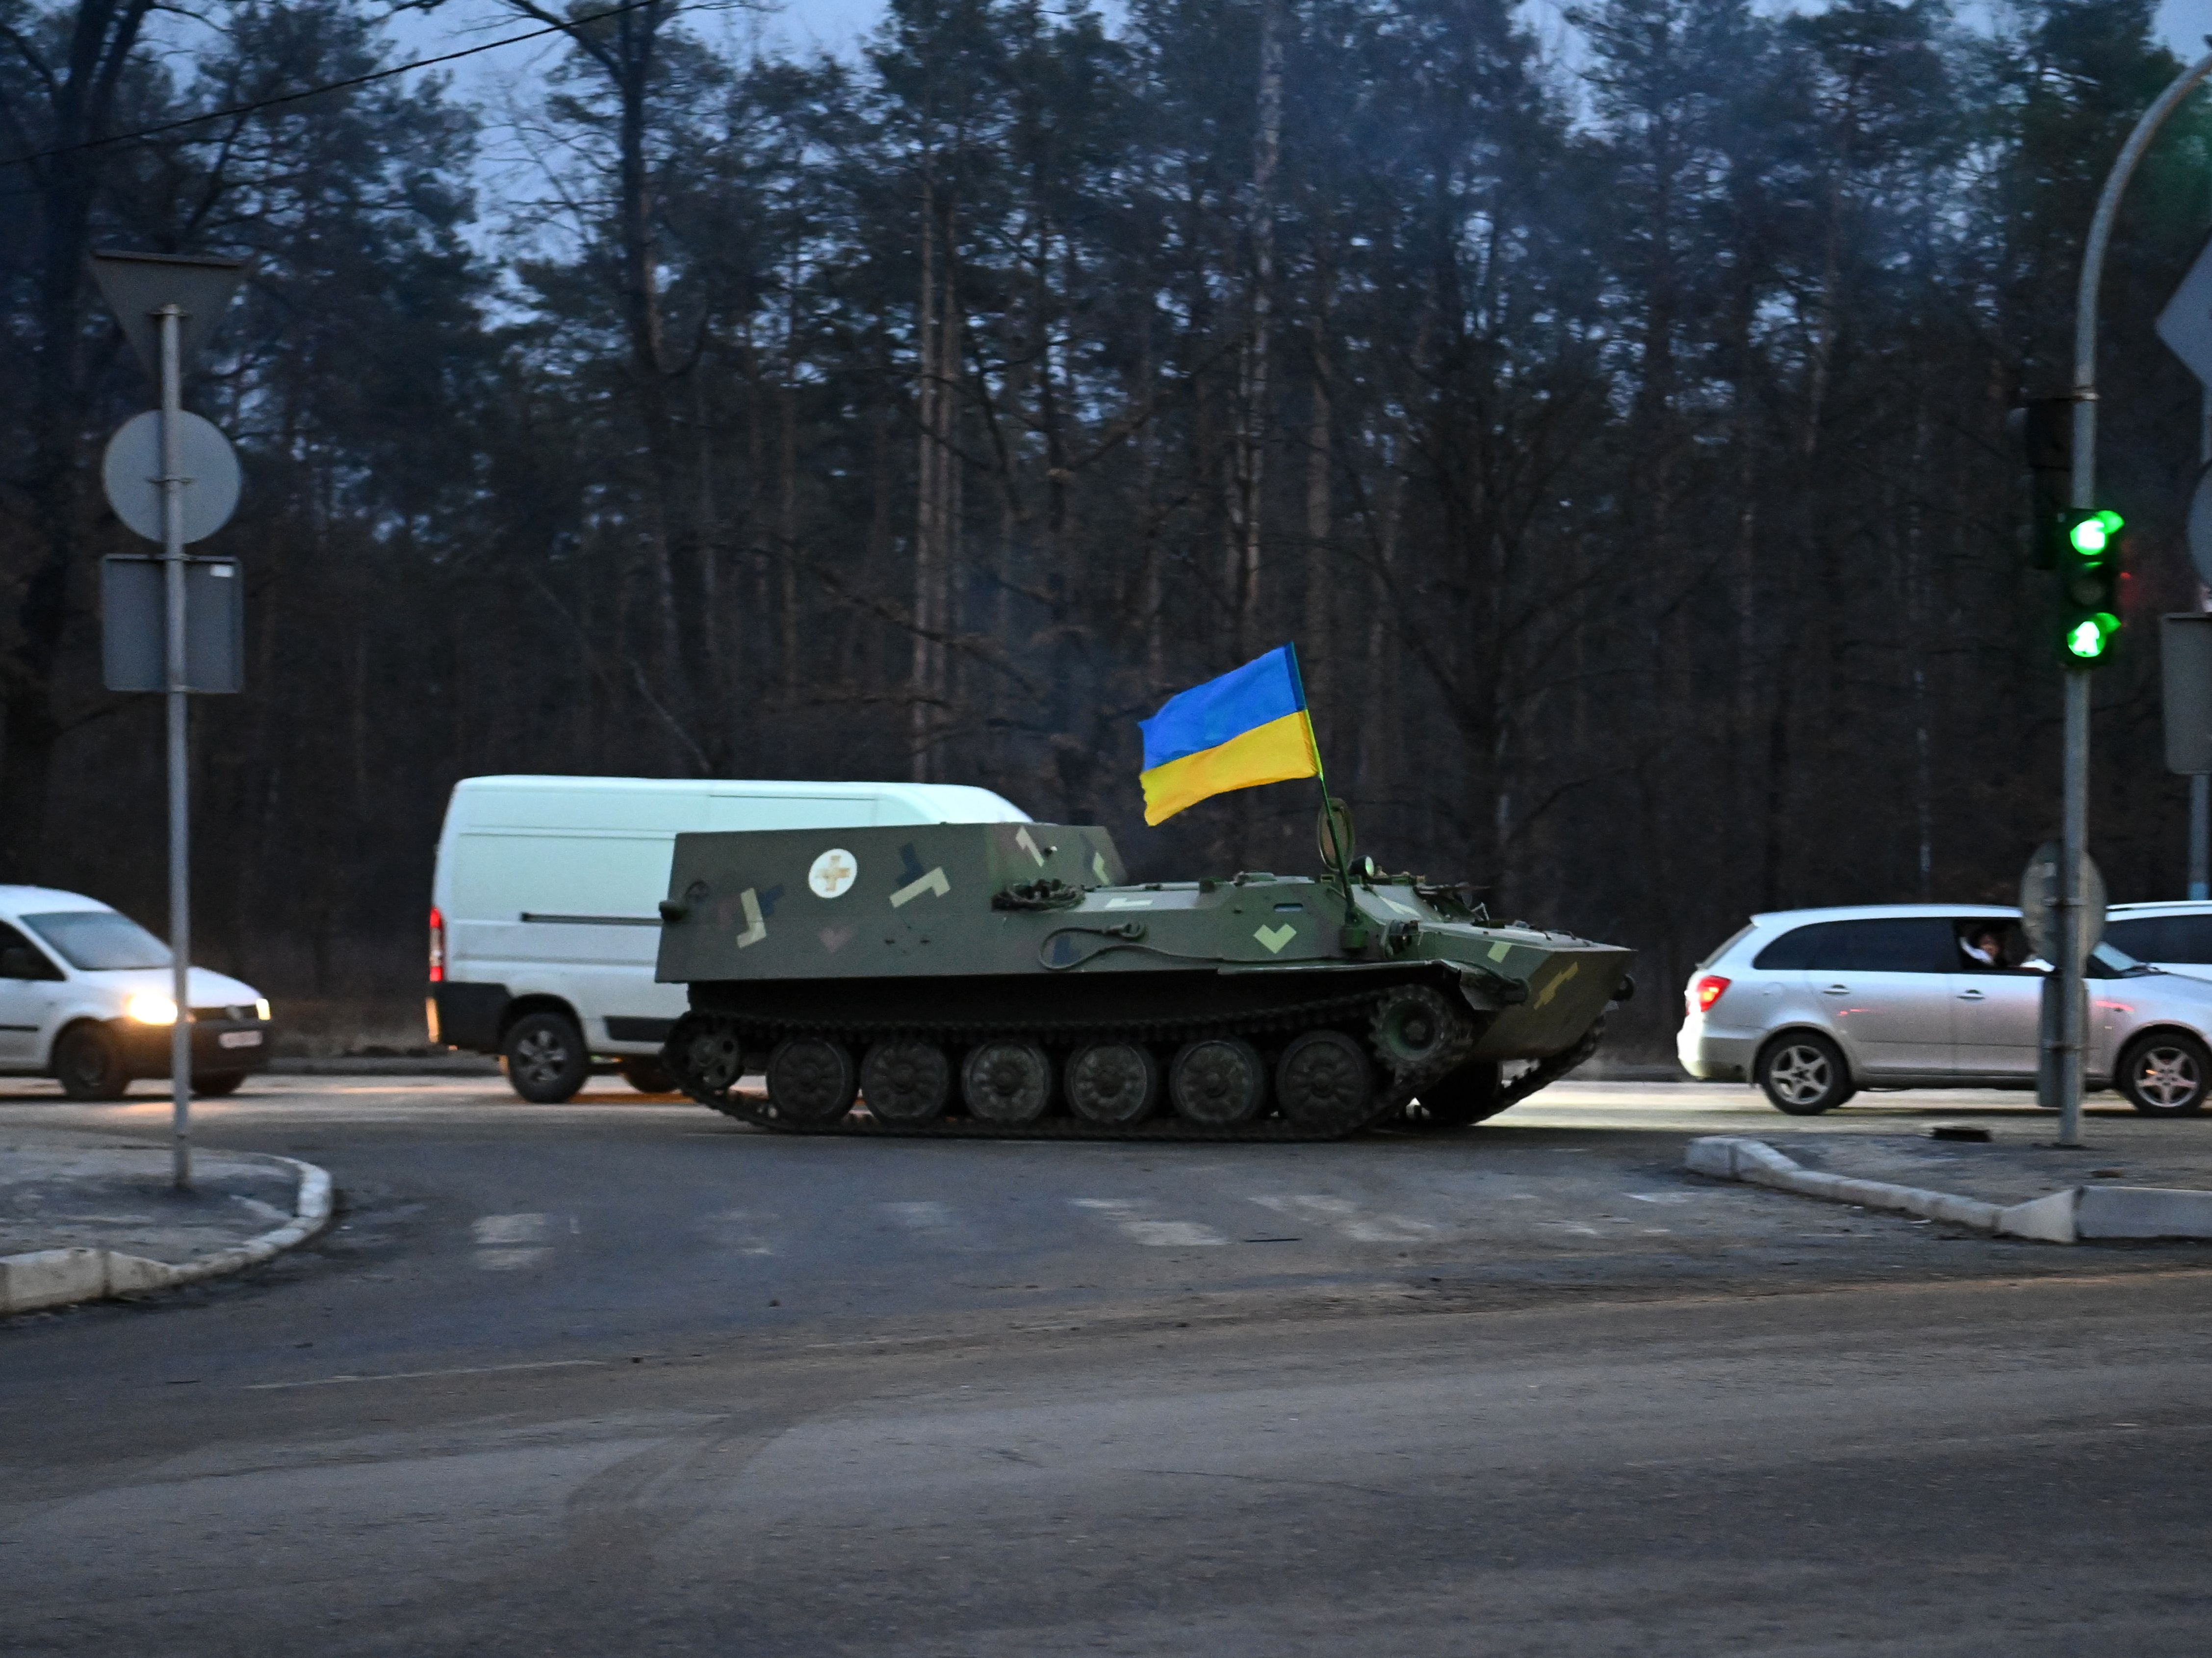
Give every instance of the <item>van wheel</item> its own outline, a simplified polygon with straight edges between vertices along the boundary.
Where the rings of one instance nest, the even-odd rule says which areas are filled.
[[[659,1060],[641,1055],[622,1059],[618,1065],[619,1074],[636,1091],[649,1095],[664,1095],[678,1091],[675,1082]]]
[[[1842,1053],[1832,1042],[1818,1034],[1798,1031],[1778,1039],[1761,1054],[1754,1067],[1755,1079],[1776,1108],[1792,1115],[1816,1115],[1843,1103],[1856,1091]]]
[[[108,1101],[123,1097],[131,1079],[117,1042],[110,1033],[97,1024],[82,1023],[65,1031],[55,1047],[52,1071],[68,1098],[82,1101]]]
[[[525,1100],[538,1103],[557,1103],[568,1102],[581,1089],[589,1072],[588,1057],[580,1032],[574,1021],[563,1013],[546,1011],[526,1014],[508,1029],[502,1045],[501,1064],[512,1088]]]
[[[2178,1032],[2158,1032],[2136,1041],[2123,1057],[2116,1078],[2117,1085],[2137,1112],[2152,1116],[2178,1116],[2198,1113],[2205,1103],[2208,1078],[2212,1078],[2212,1056],[2197,1039]]]

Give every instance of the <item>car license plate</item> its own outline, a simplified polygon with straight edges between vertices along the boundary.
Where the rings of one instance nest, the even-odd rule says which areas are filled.
[[[238,1049],[260,1047],[263,1042],[263,1033],[258,1030],[240,1030],[220,1033],[217,1039],[219,1047],[224,1049]]]

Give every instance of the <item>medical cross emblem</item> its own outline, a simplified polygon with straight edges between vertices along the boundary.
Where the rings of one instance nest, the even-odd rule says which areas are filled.
[[[847,890],[857,878],[857,864],[849,852],[841,848],[834,848],[822,853],[814,862],[810,871],[809,880],[811,888],[820,898],[835,898]]]

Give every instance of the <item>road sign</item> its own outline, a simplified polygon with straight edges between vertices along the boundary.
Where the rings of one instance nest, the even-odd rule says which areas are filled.
[[[180,315],[179,367],[188,366],[197,355],[248,269],[248,261],[214,256],[106,252],[92,253],[89,262],[96,282],[149,374],[159,382],[161,367],[157,315],[165,307],[174,306]]]
[[[2158,335],[2201,381],[2212,386],[2212,241],[2207,241],[2154,324]]]
[[[164,560],[152,556],[111,556],[102,559],[101,604],[104,682],[109,690],[131,692],[167,691]],[[202,557],[185,561],[185,691],[204,694],[233,694],[241,689],[243,657],[242,570],[234,559]]]
[[[179,465],[186,483],[182,490],[183,542],[188,544],[205,538],[227,523],[235,509],[240,489],[240,473],[234,449],[221,430],[197,414],[179,413]],[[161,412],[149,410],[131,418],[111,437],[103,460],[103,477],[107,500],[126,526],[143,537],[159,542],[164,538],[161,486]]]
[[[2165,744],[2167,769],[2179,775],[2212,774],[2212,613],[2192,611],[2162,616],[2160,628]]]
[[[2057,914],[2061,851],[2057,842],[2046,842],[2037,849],[2023,873],[2020,902],[2023,928],[2031,947],[2041,959],[2058,966],[2061,952]],[[2085,853],[2081,857],[2081,889],[2082,908],[2080,951],[2082,963],[2103,937],[2106,924],[2106,888],[2096,863]]]

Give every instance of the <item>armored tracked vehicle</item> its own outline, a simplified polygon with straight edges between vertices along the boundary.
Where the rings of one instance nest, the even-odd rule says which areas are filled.
[[[690,1011],[672,1029],[664,1063],[692,1097],[743,1121],[786,1131],[1268,1139],[1332,1139],[1383,1123],[1448,1127],[1480,1121],[1567,1071],[1594,1051],[1607,1005],[1630,993],[1630,951],[1522,925],[1492,923],[1466,890],[1362,866],[1322,879],[1247,872],[1231,878],[1132,884],[1104,829],[1028,823],[678,835],[656,977],[689,986]],[[766,1073],[765,1100],[737,1086],[754,1072]],[[1507,1084],[1502,1068],[1515,1060],[1535,1062]]]

